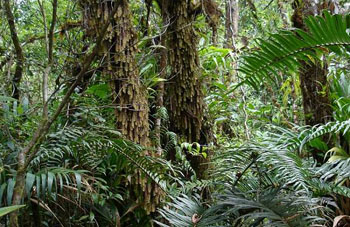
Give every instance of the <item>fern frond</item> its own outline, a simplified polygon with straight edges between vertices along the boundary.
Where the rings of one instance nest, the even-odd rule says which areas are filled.
[[[350,126],[350,120],[345,120],[347,121],[342,121],[328,122],[327,124],[323,125],[317,125],[311,128],[300,144],[300,148],[299,149],[301,150],[305,144],[311,141],[316,138],[320,137],[326,134],[331,133],[335,134],[340,132],[344,135],[349,132]]]
[[[318,58],[315,51],[324,51],[324,49],[338,54],[342,53],[340,47],[350,45],[350,36],[347,30],[347,26],[346,17],[342,15],[331,15],[326,11],[324,11],[324,17],[310,17],[305,20],[308,32],[298,29],[291,31],[283,31],[277,34],[272,34],[268,41],[262,40],[258,41],[259,50],[242,57],[240,64],[239,71],[245,75],[241,83],[234,88],[234,89],[244,83],[248,84],[257,89],[263,80],[268,79],[273,82],[275,80],[270,74],[278,76],[278,71],[283,71],[287,68],[291,70],[295,70],[301,66],[299,59],[300,60],[307,60],[310,58]]]
[[[333,194],[335,194],[350,198],[350,190],[348,187],[342,186],[332,182],[329,182],[322,180],[314,178],[309,182],[311,187],[312,187],[314,196],[320,197],[323,196],[327,196]]]
[[[196,196],[188,196],[183,194],[176,198],[171,198],[173,202],[167,203],[167,206],[159,210],[159,213],[170,225],[156,221],[159,226],[166,227],[176,227],[193,226],[200,227],[209,226],[213,226],[224,218],[221,216],[217,215],[217,211],[218,211],[216,207],[210,208],[205,207]]]
[[[321,179],[324,181],[334,178],[335,185],[336,184],[341,184],[343,183],[345,179],[349,179],[350,177],[350,160],[348,157],[347,159],[335,161],[334,163],[326,163],[319,169],[318,174],[322,174]]]
[[[35,196],[39,198],[44,197],[52,193],[54,194],[59,193],[63,191],[63,187],[68,186],[72,186],[75,188],[80,190],[82,187],[82,176],[88,171],[80,170],[76,170],[61,168],[46,168],[35,173],[27,172],[25,182],[25,191],[28,198]],[[4,200],[4,196],[6,196],[7,205],[11,205],[13,192],[14,188],[15,177],[9,179],[1,185],[0,190],[0,201]]]
[[[165,192],[167,191],[166,185],[166,181],[164,179],[165,175],[164,172],[166,171],[163,164],[160,160],[150,156],[146,156],[142,153],[144,149],[140,146],[124,140],[120,139],[119,140],[115,140],[113,144],[111,144],[112,151],[120,154],[127,158],[128,160],[141,170],[152,180]]]
[[[261,224],[265,226],[287,226],[308,226],[325,223],[325,219],[315,215],[324,208],[318,205],[319,201],[318,199],[312,199],[304,194],[304,192],[299,192],[297,191],[293,193],[282,190],[282,188],[271,188],[257,191],[227,191],[224,194],[218,195],[218,206],[223,211],[223,215],[227,217],[234,217],[235,221],[241,224],[241,226],[257,226]]]

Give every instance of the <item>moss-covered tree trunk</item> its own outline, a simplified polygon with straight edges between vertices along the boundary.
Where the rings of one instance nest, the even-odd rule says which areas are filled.
[[[103,63],[103,72],[105,76],[113,82],[111,84],[114,91],[114,99],[113,101],[116,106],[115,110],[117,127],[127,139],[139,144],[149,146],[149,131],[148,112],[149,112],[146,89],[142,85],[139,78],[139,71],[135,57],[137,52],[137,36],[134,30],[132,22],[131,15],[127,0],[119,0],[114,3],[95,0],[89,1],[82,1],[84,12],[85,23],[87,23],[88,35],[92,38],[97,30],[99,33],[99,25],[106,20],[111,12],[113,7],[118,7],[118,9],[104,42],[104,48],[101,53],[105,59]]]
[[[199,59],[197,48],[198,39],[193,26],[195,19],[195,15],[192,8],[191,1],[185,0],[176,0],[172,1],[162,0],[161,3],[163,18],[169,18],[167,25],[168,25],[166,35],[167,39],[168,59],[168,63],[171,69],[171,73],[165,88],[166,92],[165,103],[169,113],[170,126],[170,130],[176,133],[182,142],[186,141],[191,142],[200,141],[201,137],[201,133],[204,111],[202,86],[202,82],[200,78]],[[204,167],[201,163],[205,161],[202,157],[196,156],[192,156],[188,153],[188,158],[198,177],[201,179]],[[175,156],[175,151],[173,151],[170,158]]]
[[[301,61],[302,66],[299,73],[300,75],[300,83],[303,99],[303,106],[305,118],[305,123],[312,126],[327,123],[332,117],[332,111],[327,80],[327,64],[319,59],[313,59],[316,61]],[[316,4],[311,0],[295,0],[293,5],[294,9],[292,20],[294,27],[305,30],[304,19],[308,16],[317,14],[319,11]],[[315,149],[312,154],[315,159],[320,163],[324,162],[319,150]]]
[[[86,35],[91,38],[95,37],[95,32],[99,33],[100,25],[108,18],[112,17],[113,19],[105,39],[103,47],[100,54],[102,61],[102,72],[105,78],[109,80],[114,93],[113,100],[113,104],[115,105],[116,125],[125,138],[141,145],[146,146],[150,146],[149,133],[149,124],[148,120],[149,114],[149,109],[146,90],[143,86],[140,80],[138,67],[136,59],[138,39],[132,23],[132,17],[129,5],[128,0],[118,0],[113,2],[98,0],[91,0],[87,1],[80,1],[84,10],[84,21],[87,31]],[[131,197],[144,207],[148,213],[155,211],[155,207],[159,202],[160,195],[159,188],[152,184],[143,176],[140,171],[135,171],[135,175],[133,179],[130,188]],[[109,15],[116,6],[117,10],[115,15]],[[146,155],[152,155],[151,153],[145,152]]]
[[[202,128],[203,114],[203,99],[202,82],[200,77],[199,58],[197,48],[198,38],[194,30],[193,23],[195,20],[195,14],[191,12],[189,1],[179,0],[175,0],[168,4],[168,12],[171,12],[172,18],[168,30],[169,63],[171,67],[171,75],[167,84],[168,109],[170,114],[171,130],[182,136],[185,141],[194,142],[200,140],[200,133]]]
[[[101,52],[101,56],[104,55],[104,63],[103,72],[112,82],[112,86],[114,90],[114,99],[113,101],[116,106],[115,110],[117,127],[127,139],[139,144],[149,146],[149,140],[148,106],[146,89],[142,85],[139,78],[139,72],[135,57],[137,50],[137,36],[134,30],[131,18],[131,14],[127,0],[123,0],[115,1],[115,3],[92,0],[90,1],[83,1],[85,22],[89,31],[89,36],[93,36],[95,32],[99,30],[99,26],[107,18],[113,7],[118,7],[117,12],[109,29],[108,34],[104,42],[104,48]]]
[[[203,82],[201,77],[199,57],[197,48],[198,44],[198,39],[194,27],[194,23],[198,14],[205,12],[209,18],[207,21],[211,28],[215,27],[218,20],[218,14],[217,6],[214,1],[208,0],[203,1],[179,0],[168,1],[166,0],[159,0],[158,2],[162,11],[163,18],[170,18],[163,24],[167,27],[166,38],[167,36],[168,63],[171,69],[171,73],[166,84],[166,94],[165,103],[169,112],[170,122],[170,130],[174,132],[179,136],[181,141],[194,142],[199,142],[203,144],[209,143],[208,142],[207,130],[203,128],[204,108]],[[198,155],[190,158],[193,167],[196,172],[198,177],[201,177],[206,167],[202,163],[208,161]]]

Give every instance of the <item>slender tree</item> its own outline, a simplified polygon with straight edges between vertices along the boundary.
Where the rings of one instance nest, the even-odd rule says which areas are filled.
[[[70,86],[62,100],[57,108],[54,112],[47,120],[45,119],[39,123],[31,139],[24,148],[19,151],[17,157],[18,164],[17,164],[15,185],[13,191],[12,205],[20,205],[24,195],[25,183],[25,179],[26,171],[30,163],[38,152],[41,145],[54,122],[55,122],[69,101],[71,96],[76,88],[80,83],[84,76],[86,74],[102,46],[102,42],[108,28],[110,24],[110,19],[107,19],[107,22],[101,26],[102,29],[90,54],[85,57],[81,64],[81,71],[77,74],[76,79],[72,85]],[[10,215],[10,227],[19,227],[19,217],[18,212],[12,212]],[[112,16],[116,13],[116,10],[113,10]]]
[[[239,5],[238,0],[228,0],[226,3],[226,10],[225,29],[225,47],[227,48],[231,48],[235,49],[235,38],[237,37],[238,33],[239,12]]]
[[[53,0],[52,5],[52,17],[50,26],[48,27],[45,11],[44,7],[44,3],[39,0],[38,1],[43,20],[45,35],[45,42],[46,50],[48,58],[46,66],[44,70],[42,86],[43,106],[43,118],[46,119],[48,118],[48,95],[49,75],[51,71],[53,64],[53,60],[54,36],[54,32],[57,19],[57,14],[58,0]]]
[[[23,52],[17,33],[16,24],[15,26],[15,21],[10,4],[10,0],[4,0],[4,8],[11,34],[11,38],[14,45],[16,56],[16,66],[15,73],[12,80],[12,97],[18,100],[20,97],[20,89],[19,89],[22,78],[24,61],[24,56]]]
[[[159,64],[160,72],[159,76],[163,80],[159,82],[157,89],[157,100],[156,98],[157,111],[160,111],[164,106],[165,85],[164,81],[167,76],[167,70],[168,52],[166,46],[167,46],[166,42],[167,38],[167,32],[163,32],[160,37],[160,44],[161,44]],[[158,156],[161,156],[162,152],[161,141],[161,132],[162,118],[161,114],[157,114],[157,116],[155,120],[155,132],[157,151]],[[167,29],[170,20],[169,15],[169,14],[166,10],[162,10],[161,14],[163,24],[165,25],[164,28]],[[152,2],[148,2],[149,8],[151,7]]]

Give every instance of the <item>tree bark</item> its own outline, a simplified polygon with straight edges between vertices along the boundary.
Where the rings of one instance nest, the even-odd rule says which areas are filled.
[[[326,124],[332,117],[332,112],[327,79],[327,64],[319,59],[315,59],[315,63],[308,61],[301,61],[302,66],[299,73],[301,90],[303,99],[303,105],[305,120],[305,124],[312,126],[319,124]],[[311,0],[303,0],[301,6],[299,0],[295,0],[293,5],[294,11],[292,18],[292,20],[294,27],[306,30],[304,19],[308,16],[317,14],[318,10],[316,3]],[[320,150],[314,149],[311,154],[318,163],[323,163],[323,158]]]
[[[200,140],[200,132],[202,127],[203,113],[203,101],[202,82],[200,77],[199,62],[199,58],[197,48],[198,39],[195,31],[192,25],[195,19],[195,14],[191,13],[190,4],[186,1],[175,0],[168,3],[168,7],[167,11],[172,13],[172,18],[168,30],[168,40],[169,62],[171,66],[171,75],[167,84],[168,109],[170,118],[170,129],[182,137],[184,141],[193,142]]]
[[[14,76],[12,80],[13,86],[12,84],[13,88],[12,97],[18,100],[19,100],[20,96],[20,92],[19,88],[21,81],[23,72],[24,58],[23,52],[17,33],[14,16],[13,16],[10,5],[10,0],[4,0],[4,8],[9,26],[11,35],[11,38],[15,48],[16,58],[16,67]]]
[[[49,74],[50,74],[53,63],[53,53],[54,35],[54,31],[56,23],[57,17],[57,12],[58,0],[53,0],[52,5],[52,18],[49,30],[48,31],[47,24],[47,23],[45,11],[43,3],[39,0],[38,1],[43,19],[45,32],[45,40],[47,56],[48,60],[47,59],[47,64],[44,70],[43,77],[42,85],[43,107],[43,118],[46,119],[48,118],[48,86]]]
[[[114,103],[117,107],[115,108],[116,122],[117,127],[127,139],[139,144],[146,146],[150,146],[149,133],[149,126],[148,117],[149,111],[146,88],[143,87],[139,78],[139,72],[136,60],[137,46],[137,36],[134,30],[128,0],[119,0],[114,3],[103,3],[103,1],[95,0],[97,1],[81,1],[82,8],[84,9],[84,22],[88,37],[93,38],[95,34],[100,32],[100,25],[107,18],[109,18],[111,11],[113,5],[118,8],[117,13],[112,23],[108,29],[106,38],[103,43],[103,47],[100,52],[100,56],[105,56],[103,71],[103,74],[112,81],[111,85],[114,91]]]
[[[166,46],[166,38],[167,40],[166,32],[164,32],[161,36],[160,38],[161,40],[160,59],[159,63],[160,67],[160,77],[161,79],[165,79],[167,74],[166,68],[167,70],[168,52]],[[161,135],[162,117],[157,112],[157,116],[155,120],[155,132],[157,151],[157,155],[160,156],[162,155],[161,139]],[[156,103],[157,107],[157,111],[161,111],[159,110],[164,107],[164,102],[165,86],[164,81],[160,81],[158,85],[157,92],[157,98]],[[169,19],[169,14],[163,10],[162,13],[162,21],[163,25],[166,25],[169,23],[170,17]],[[168,28],[165,26],[165,30],[166,29]]]
[[[99,33],[100,28],[99,26],[106,18],[110,17],[111,8],[116,7],[117,11],[103,43],[103,47],[100,52],[100,56],[104,58],[102,71],[105,77],[111,80],[111,86],[114,92],[114,98],[113,102],[116,106],[115,112],[116,120],[116,126],[121,132],[125,138],[143,146],[147,147],[151,145],[149,137],[149,108],[146,88],[142,84],[139,77],[139,71],[136,59],[137,47],[138,38],[134,29],[133,22],[128,0],[117,0],[112,3],[99,0],[81,1],[82,8],[84,9],[84,24],[86,24],[86,33],[88,37],[93,38],[96,33]],[[147,178],[142,176],[139,170],[135,170],[135,175],[132,180],[130,191],[131,197],[144,208],[147,213],[154,212],[157,204],[159,203],[162,193],[160,189],[153,183],[148,183]],[[155,155],[147,151],[145,151],[145,155]]]
[[[197,51],[198,39],[193,24],[198,14],[204,13],[209,17],[207,21],[212,28],[215,27],[220,15],[217,5],[214,1],[208,0],[197,2],[186,0],[175,0],[171,1],[163,0],[158,0],[162,13],[167,14],[170,19],[169,23],[163,25],[168,26],[166,34],[167,38],[168,59],[168,63],[171,68],[171,73],[166,85],[166,105],[169,113],[170,123],[170,130],[176,133],[179,137],[181,142],[198,142],[205,145],[209,142],[207,136],[210,132],[205,132],[209,129],[204,127],[204,112],[205,108],[203,90],[203,81],[201,77],[198,50]],[[206,167],[203,163],[209,161],[200,156],[192,156],[187,158],[189,159],[199,178],[201,178]],[[170,153],[170,157],[175,156]]]
[[[235,44],[236,38],[238,34],[239,11],[239,5],[238,0],[228,0],[226,3],[226,10],[225,29],[225,45],[224,43],[225,48],[230,48],[235,50]]]

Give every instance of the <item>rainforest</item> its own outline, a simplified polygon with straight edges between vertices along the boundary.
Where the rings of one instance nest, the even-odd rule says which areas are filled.
[[[221,226],[244,227],[350,227],[350,4],[347,0],[0,0],[0,227],[109,227],[209,227]]]

